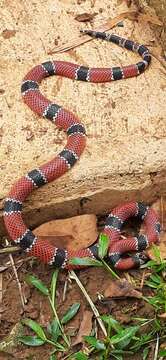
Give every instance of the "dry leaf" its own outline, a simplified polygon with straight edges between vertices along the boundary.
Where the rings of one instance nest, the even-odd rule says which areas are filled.
[[[93,315],[92,312],[88,311],[85,311],[83,314],[83,318],[81,322],[80,328],[78,332],[78,334],[73,344],[72,344],[73,346],[78,344],[82,342],[83,342],[83,337],[85,336],[89,336],[91,332],[92,328],[92,319]]]
[[[153,14],[155,15],[150,15],[146,13],[147,14],[140,13],[138,16],[138,22],[139,20],[146,23],[149,22],[152,24],[160,26],[164,25],[163,24],[159,19],[157,15]]]
[[[112,281],[105,291],[104,294],[104,295],[106,298],[111,297],[111,298],[116,297],[130,297],[141,298],[142,296],[142,294],[138,291],[134,289],[132,284],[127,281],[128,280],[122,279],[124,280],[118,280]]]
[[[12,30],[7,29],[3,30],[1,34],[4,39],[8,39],[14,36],[15,36],[16,32],[16,30]]]
[[[54,245],[61,247],[65,247],[69,250],[78,250],[82,248],[86,248],[96,241],[98,235],[96,222],[97,222],[96,216],[92,214],[86,215],[76,216],[71,218],[59,220],[54,220],[46,223],[42,225],[35,229],[34,233],[44,240],[48,240]]]
[[[101,31],[103,32],[109,30],[114,27],[120,22],[127,18],[131,20],[137,20],[138,16],[138,12],[134,11],[129,11],[121,14],[112,19],[109,18],[106,23],[105,23],[97,28],[93,29],[93,30],[97,31]],[[82,44],[93,40],[93,38],[92,38],[87,35],[84,35],[76,39],[71,43],[67,42],[69,43],[63,45],[59,47],[56,47],[55,50],[50,50],[48,53],[48,54],[59,53],[67,51],[76,47]]]
[[[96,13],[91,14],[89,13],[83,13],[81,14],[80,14],[75,17],[75,21],[76,20],[79,22],[85,22],[93,20],[93,18],[98,14]]]
[[[166,311],[165,313],[159,314],[158,317],[160,317],[162,319],[166,320]]]

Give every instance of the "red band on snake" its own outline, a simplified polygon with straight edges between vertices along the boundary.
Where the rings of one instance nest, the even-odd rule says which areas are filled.
[[[29,172],[14,184],[4,204],[4,219],[5,225],[11,239],[32,256],[38,257],[43,262],[54,266],[68,269],[77,267],[69,264],[72,257],[85,257],[98,258],[98,238],[96,243],[85,249],[78,251],[69,251],[55,247],[47,241],[41,239],[34,235],[32,231],[26,227],[22,218],[22,203],[33,190],[43,185],[56,179],[66,173],[76,162],[84,150],[86,141],[85,128],[80,122],[78,118],[67,110],[45,98],[39,91],[39,83],[45,78],[52,75],[64,76],[72,79],[99,83],[100,82],[108,82],[136,76],[140,74],[147,68],[151,61],[151,57],[147,48],[143,45],[136,44],[133,41],[124,39],[116,35],[96,32],[88,30],[84,32],[92,36],[110,41],[129,50],[136,52],[144,59],[136,64],[122,67],[102,68],[90,68],[62,61],[48,61],[40,65],[34,67],[25,77],[21,86],[21,90],[24,101],[35,113],[48,119],[55,123],[58,128],[62,128],[68,135],[67,143],[64,149],[52,160]],[[141,264],[141,257],[138,255],[150,244],[159,240],[160,226],[156,213],[147,206],[142,203],[130,202],[114,209],[107,218],[103,233],[107,234],[110,240],[107,258],[115,268],[125,270]],[[137,216],[144,221],[146,228],[146,234],[121,240],[120,232],[123,224],[130,216]],[[137,253],[130,257],[123,254],[130,251],[134,251]]]

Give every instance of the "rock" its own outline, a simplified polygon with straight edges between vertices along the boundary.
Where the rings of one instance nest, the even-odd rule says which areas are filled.
[[[147,71],[138,77],[125,80],[102,84],[92,84],[74,81],[61,77],[53,77],[43,81],[41,86],[47,97],[77,114],[85,125],[88,137],[86,149],[79,162],[69,172],[59,179],[34,191],[24,204],[24,216],[27,223],[33,228],[53,219],[70,217],[87,213],[93,213],[100,214],[105,213],[118,204],[127,200],[141,200],[150,203],[166,191],[166,169],[165,158],[166,150],[165,93],[166,85],[162,65],[153,56],[152,63]],[[6,39],[2,39],[0,57],[2,88],[5,83],[5,93],[0,95],[1,105],[0,117],[2,118],[4,132],[1,139],[0,172],[0,208],[3,209],[3,202],[15,180],[35,168],[48,161],[61,151],[66,142],[65,135],[56,129],[54,125],[45,119],[40,118],[25,105],[20,95],[20,86],[23,78],[32,67],[49,59],[65,60],[85,65],[110,67],[111,65],[130,64],[140,61],[139,56],[108,42],[93,40],[67,53],[48,56],[50,49],[54,49],[55,27],[59,45],[72,39],[80,37],[80,23],[74,20],[72,3],[66,6],[65,1],[59,2],[57,7],[53,1],[49,7],[47,2],[29,4],[25,5],[21,0],[14,0],[1,7],[1,13],[4,20],[4,28],[16,29],[16,22],[19,29],[17,36]],[[138,21],[134,23],[127,20],[124,28],[115,30],[125,37],[131,37],[131,30],[135,25],[134,39],[141,43],[150,44],[154,38],[154,34],[149,25]],[[111,2],[108,9],[108,1],[102,0],[103,18],[112,18],[122,10],[117,7],[117,2]],[[26,132],[20,130],[28,125],[34,135],[31,141],[26,141]],[[5,233],[1,210],[0,215],[0,235]],[[101,6],[99,1],[93,10],[98,13]],[[97,19],[98,24],[102,24],[102,19]],[[78,12],[82,11],[78,4]],[[18,18],[18,12],[23,15]],[[92,11],[87,7],[86,12]],[[42,132],[42,128],[47,130]]]

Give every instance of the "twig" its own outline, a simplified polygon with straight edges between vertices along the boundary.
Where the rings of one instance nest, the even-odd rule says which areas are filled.
[[[36,258],[32,256],[31,257],[27,257],[19,260],[16,262],[15,261],[15,265],[17,265],[21,264],[21,265],[25,262],[27,262]],[[12,266],[10,262],[8,262],[4,264],[4,268],[5,266],[6,268],[7,269]]]
[[[66,300],[66,296],[68,281],[68,279],[66,278],[63,291],[62,301],[64,302]]]
[[[103,259],[100,259],[102,263],[106,270],[110,272],[113,277],[119,280],[120,280],[120,278],[108,265]]]
[[[164,230],[164,206],[163,199],[162,195],[160,199],[160,203],[161,217],[161,229]]]
[[[6,247],[2,249],[0,249],[0,254],[6,254],[20,251],[20,248],[17,246],[8,246],[10,247]]]
[[[24,311],[25,304],[25,300],[24,296],[22,292],[21,284],[18,277],[17,270],[15,266],[13,258],[11,254],[9,254],[9,256],[12,268],[13,268],[13,270],[16,280],[20,296],[22,307]],[[8,242],[6,238],[6,245],[8,245]]]
[[[157,332],[156,346],[155,348],[154,359],[152,360],[157,360],[158,356],[159,344],[159,336]]]
[[[2,282],[3,276],[1,272],[0,277],[0,323],[1,321],[1,317],[2,303],[2,298],[3,294],[2,289]]]
[[[75,280],[77,284],[83,293],[91,308],[97,320],[102,331],[105,336],[106,338],[107,336],[107,332],[103,322],[100,317],[100,315],[97,309],[91,299],[86,290],[77,276],[73,270],[69,272],[69,274],[70,278]]]
[[[144,269],[142,276],[141,282],[140,284],[140,288],[142,291],[144,283],[145,279],[145,271]]]
[[[97,28],[93,29],[95,31],[105,31],[109,30],[114,27],[120,22],[127,18],[131,20],[136,20],[138,17],[138,12],[136,11],[128,11],[126,12],[125,12],[116,16],[115,18],[111,19],[109,18],[106,23],[103,24]],[[53,50],[51,50],[47,53],[51,55],[55,53],[61,53],[67,51],[76,47],[82,44],[92,40],[94,39],[88,36],[89,35],[85,35],[83,36],[78,38],[73,41],[73,42],[65,44],[61,46],[57,47]]]

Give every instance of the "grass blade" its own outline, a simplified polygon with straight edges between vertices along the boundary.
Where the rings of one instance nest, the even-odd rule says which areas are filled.
[[[53,320],[48,326],[47,330],[48,332],[51,336],[51,340],[56,341],[57,341],[58,338],[61,333],[59,326],[59,324],[57,320],[55,319],[53,319]]]
[[[101,319],[110,327],[114,329],[117,333],[123,330],[123,329],[119,322],[110,316],[108,315],[104,315],[100,317],[102,318]]]
[[[133,337],[135,335],[139,328],[139,326],[133,326],[124,329],[116,335],[112,336],[110,340],[111,344],[114,345],[116,344],[117,347],[121,349],[123,349],[129,344]]]
[[[43,340],[40,338],[36,336],[23,336],[19,338],[19,341],[25,345],[32,346],[37,346],[35,347],[43,345],[45,342],[45,340]]]
[[[80,303],[76,303],[72,305],[65,314],[62,318],[61,321],[62,324],[66,324],[68,322],[75,316],[78,311],[80,307]]]
[[[79,360],[88,360],[89,357],[82,352],[80,351],[74,354],[75,357],[72,359]]]
[[[106,349],[105,344],[101,341],[92,336],[84,336],[85,341],[89,344],[93,346],[95,349],[100,350],[104,350]]]
[[[108,236],[102,233],[101,233],[99,237],[99,241],[98,256],[102,259],[107,255],[109,244],[109,240]]]
[[[56,290],[57,282],[59,270],[57,268],[53,273],[51,283],[50,289],[52,302],[52,303],[55,308],[55,304]]]
[[[32,285],[38,289],[41,293],[47,296],[49,295],[49,291],[48,289],[42,281],[36,277],[32,275],[28,275],[26,278],[26,282],[31,285]]]
[[[46,336],[42,328],[38,323],[31,319],[26,319],[22,320],[22,323],[30,328],[37,334],[39,338],[45,341],[46,340]]]
[[[72,258],[69,262],[71,265],[84,266],[93,266],[102,267],[102,263],[100,261],[90,258],[91,257],[80,258],[74,257],[76,258]]]

